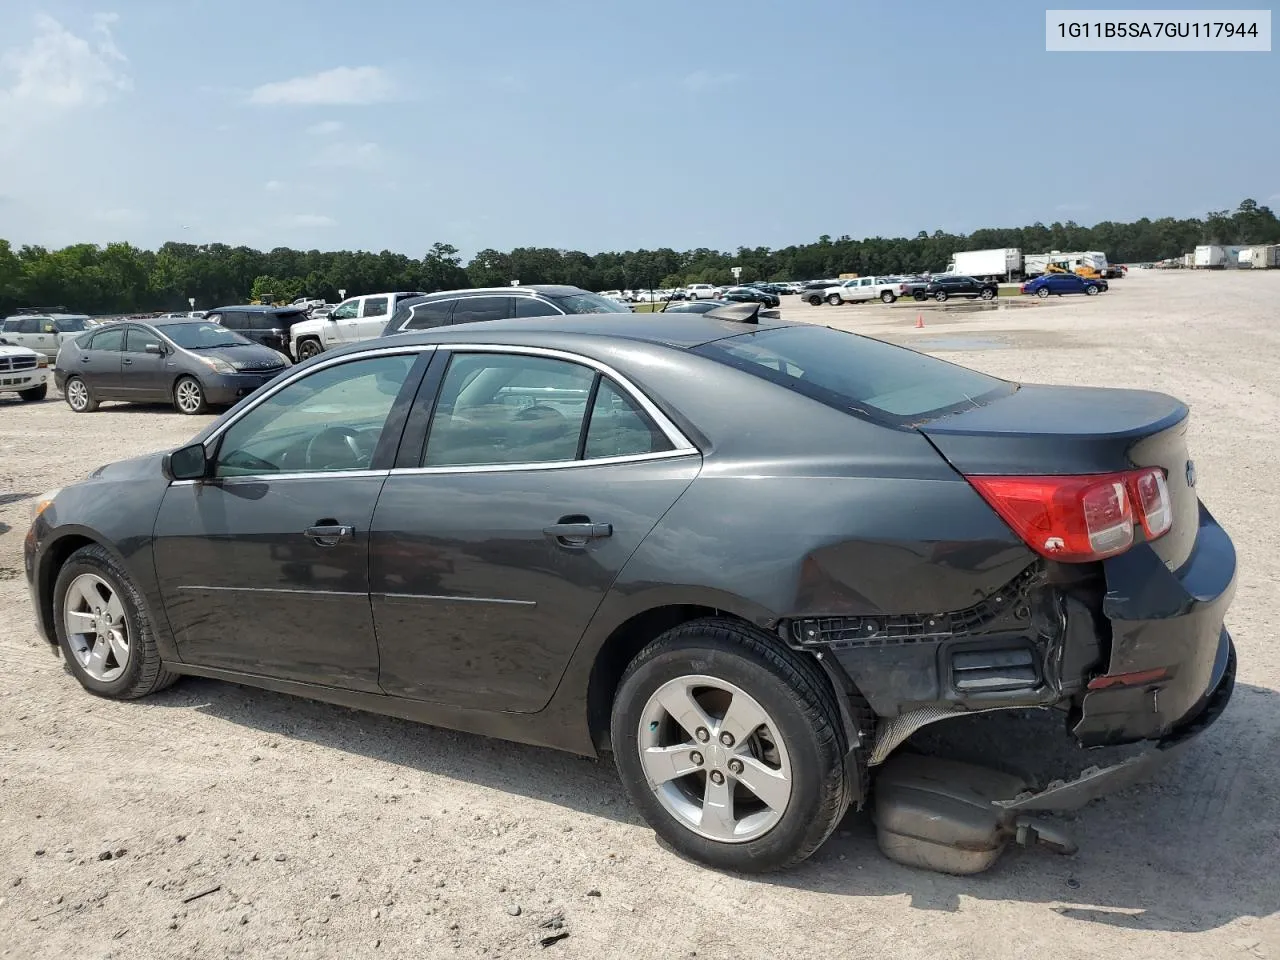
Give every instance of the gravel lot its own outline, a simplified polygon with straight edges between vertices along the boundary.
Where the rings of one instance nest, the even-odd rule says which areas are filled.
[[[1280,655],[1265,625],[1280,602],[1280,467],[1279,272],[1134,273],[1101,298],[1065,298],[980,311],[924,306],[783,307],[787,317],[839,324],[1018,380],[1157,388],[1190,402],[1200,494],[1236,539],[1242,574],[1229,620],[1240,652],[1240,681],[1232,708],[1180,764],[1154,783],[1096,803],[1068,824],[1082,844],[1074,858],[1012,850],[989,874],[963,879],[912,871],[882,859],[865,818],[853,814],[814,860],[790,874],[765,879],[724,876],[683,862],[661,849],[628,804],[609,765],[214,682],[189,680],[148,701],[120,705],[84,694],[34,632],[20,556],[28,504],[15,499],[76,480],[101,463],[180,443],[204,423],[161,409],[113,407],[77,417],[59,400],[28,406],[0,398],[0,834],[0,957],[560,957],[907,957],[911,958],[1280,957]],[[1003,721],[989,720],[933,734],[960,751],[981,753]],[[561,913],[568,937],[544,949],[537,945],[541,922]],[[1047,770],[1067,754],[1037,754],[1022,736],[1020,758]]]

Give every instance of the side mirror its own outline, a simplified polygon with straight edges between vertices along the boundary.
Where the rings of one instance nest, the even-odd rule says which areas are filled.
[[[171,480],[203,480],[208,474],[210,464],[207,458],[207,451],[202,443],[193,443],[166,454],[162,462],[162,469],[166,477]]]
[[[146,343],[145,348],[145,353],[164,356],[166,351],[163,346],[158,343]]]

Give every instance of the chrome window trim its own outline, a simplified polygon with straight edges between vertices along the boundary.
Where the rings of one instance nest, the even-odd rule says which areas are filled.
[[[369,595],[375,599],[411,601],[432,601],[456,603],[477,603],[537,607],[537,601],[500,598],[436,595],[400,593],[373,593]]]
[[[394,468],[389,472],[393,476],[482,473],[498,473],[580,468],[662,460],[692,458],[700,452],[694,451],[670,451],[603,458],[494,464],[458,465],[406,468]]]
[[[250,475],[239,475],[228,477],[213,477],[202,480],[176,480],[171,482],[171,486],[208,485],[233,486],[244,483],[258,483],[274,481],[330,479],[353,479],[369,477],[384,478],[389,475],[390,470],[373,470],[307,471]]]

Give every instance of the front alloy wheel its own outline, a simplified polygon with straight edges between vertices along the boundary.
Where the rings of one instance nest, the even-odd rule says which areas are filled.
[[[183,377],[176,385],[174,389],[174,403],[179,412],[189,416],[204,412],[207,408],[204,392],[200,383],[192,377]]]
[[[129,631],[122,602],[110,584],[104,578],[92,573],[83,573],[75,578],[68,587],[63,604],[63,625],[71,651],[86,674],[100,683],[110,683],[118,679],[129,665],[130,649]]]

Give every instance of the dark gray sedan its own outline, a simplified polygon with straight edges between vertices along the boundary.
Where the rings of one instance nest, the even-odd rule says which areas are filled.
[[[268,382],[292,363],[284,354],[251,341],[211,321],[185,318],[111,324],[63,344],[54,367],[55,383],[74,412],[96,411],[101,401],[170,402],[184,415],[204,414],[210,406],[231,405]]]
[[[1235,587],[1232,541],[1199,500],[1186,445],[1188,408],[1162,393],[1012,383],[869,338],[808,324],[761,321],[753,307],[732,315],[654,314],[517,318],[368,340],[318,355],[246,399],[181,448],[102,467],[82,482],[37,497],[23,557],[40,631],[88,691],[121,700],[146,696],[187,675],[210,677],[591,756],[611,750],[624,785],[651,826],[679,852],[722,869],[762,871],[794,864],[818,850],[850,806],[863,807],[876,776],[876,821],[884,851],[908,862],[961,872],[986,868],[1009,838],[1035,843],[1052,829],[1025,811],[1074,808],[1171,756],[1221,713],[1233,690],[1234,646],[1222,623]],[[1035,784],[1006,772],[895,752],[920,727],[950,716],[1057,708],[1081,747],[1145,742],[1147,753],[1065,782]]]

